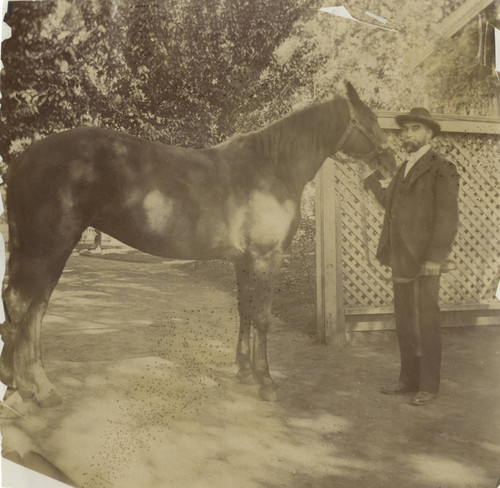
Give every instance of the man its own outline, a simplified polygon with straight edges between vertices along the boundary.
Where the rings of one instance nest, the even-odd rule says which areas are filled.
[[[392,268],[394,297],[395,319],[401,359],[400,375],[397,384],[382,386],[382,393],[389,394],[417,393],[412,400],[413,405],[425,405],[433,401],[440,388],[441,342],[438,301],[440,274],[449,254],[458,227],[458,189],[459,179],[455,166],[434,151],[429,143],[441,130],[439,123],[433,119],[425,108],[413,108],[409,113],[396,117],[397,124],[402,128],[401,135],[403,146],[410,156],[400,167],[388,188],[383,188],[376,174],[369,175],[364,181],[365,189],[371,190],[377,199],[386,209],[382,231],[376,256],[381,263]]]

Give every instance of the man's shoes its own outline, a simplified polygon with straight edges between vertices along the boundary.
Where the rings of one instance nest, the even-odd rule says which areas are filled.
[[[393,385],[386,385],[382,386],[381,391],[382,393],[390,395],[399,395],[414,391],[416,391],[416,388],[410,387],[404,384],[404,383],[399,382]]]
[[[411,402],[413,405],[420,406],[426,405],[430,403],[436,398],[436,394],[424,391],[419,391],[413,398]]]

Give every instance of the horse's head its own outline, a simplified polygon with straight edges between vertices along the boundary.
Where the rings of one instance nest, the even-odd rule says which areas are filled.
[[[341,150],[348,155],[366,162],[371,168],[375,169],[378,163],[393,173],[396,166],[394,153],[391,148],[387,145],[384,135],[378,123],[376,114],[362,101],[351,83],[346,82],[347,93],[348,121],[346,128],[336,145],[335,151]]]

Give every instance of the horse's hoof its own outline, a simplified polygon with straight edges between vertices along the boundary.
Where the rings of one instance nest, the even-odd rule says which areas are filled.
[[[243,384],[249,385],[256,384],[257,382],[255,378],[251,369],[247,370],[239,370],[236,376],[239,381]]]
[[[6,386],[10,388],[15,388],[15,384],[14,373],[13,369],[5,366],[6,365],[1,362],[0,363],[0,382]]]
[[[14,381],[14,376],[13,374],[8,376],[0,375],[0,383],[8,387],[9,388],[14,389],[16,388],[15,379]]]
[[[37,398],[37,402],[39,406],[43,408],[56,407],[62,404],[63,402],[62,398],[60,396],[55,390],[51,390],[47,395],[40,399]]]
[[[259,395],[262,400],[270,402],[275,402],[280,400],[281,396],[279,388],[276,384],[272,384],[274,385],[266,386],[262,386],[259,390]]]
[[[6,401],[14,394],[17,392],[17,389],[12,387],[8,387],[4,395],[3,401],[5,402]]]

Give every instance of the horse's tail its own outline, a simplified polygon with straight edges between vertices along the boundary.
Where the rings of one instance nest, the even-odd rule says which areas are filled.
[[[6,180],[6,211],[8,226],[8,241],[9,263],[12,263],[12,256],[19,252],[21,246],[19,232],[16,199],[16,171],[17,161],[14,161],[9,164]]]
[[[26,221],[22,212],[24,206],[22,201],[22,197],[24,189],[19,187],[23,181],[23,172],[20,171],[22,158],[17,158],[9,163],[6,178],[6,212],[8,227],[8,240],[7,245],[8,255],[5,284],[7,285],[4,297],[9,302],[8,297],[12,290],[20,287],[29,286],[30,280],[23,276],[23,267],[25,249],[26,245],[23,241],[23,221]]]
[[[6,322],[2,327],[2,336],[5,343],[5,334],[7,333],[8,325],[12,323],[11,314],[11,308],[15,308],[11,297],[17,287],[19,268],[21,249],[21,244],[20,233],[17,214],[16,193],[16,171],[17,161],[12,161],[8,167],[5,180],[6,186],[6,214],[8,226],[8,234],[7,239],[8,257],[6,269],[5,283],[6,287],[2,294],[4,310]]]

